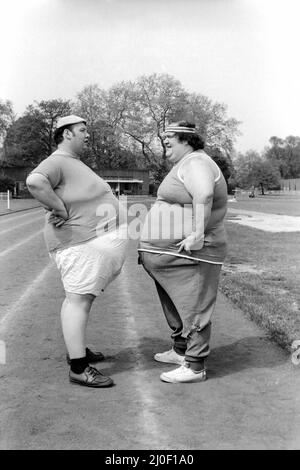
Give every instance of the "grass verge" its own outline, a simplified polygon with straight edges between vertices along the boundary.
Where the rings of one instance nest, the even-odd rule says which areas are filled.
[[[243,311],[250,319],[254,321],[265,330],[270,338],[274,340],[281,346],[290,351],[293,340],[300,339],[300,295],[299,291],[300,279],[300,253],[299,246],[300,234],[296,232],[282,233],[272,233],[242,226],[227,221],[226,224],[229,243],[229,252],[225,262],[221,276],[220,287],[221,291]]]
[[[258,196],[253,199],[244,194],[238,196],[236,202],[229,202],[228,206],[235,209],[241,209],[253,211],[283,215],[296,216],[300,216],[300,195],[291,195],[287,194],[277,195],[272,195]]]

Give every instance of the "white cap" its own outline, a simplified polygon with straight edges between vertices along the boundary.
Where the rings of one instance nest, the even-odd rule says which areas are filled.
[[[85,119],[75,115],[67,115],[69,116],[60,117],[57,121],[56,129],[66,126],[75,124],[83,122],[85,124],[86,124],[86,120]]]

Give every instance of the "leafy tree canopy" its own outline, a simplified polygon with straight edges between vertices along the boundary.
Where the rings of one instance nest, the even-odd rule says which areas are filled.
[[[278,169],[269,161],[260,156],[258,152],[250,150],[244,155],[240,155],[235,163],[236,176],[235,177],[239,187],[247,189],[253,187],[259,187],[263,195],[266,189],[271,189],[280,186],[280,174]]]
[[[227,109],[224,104],[216,103],[203,95],[187,92],[179,81],[169,74],[154,74],[147,76],[142,76],[133,81],[124,81],[115,84],[106,91],[101,89],[97,84],[88,85],[79,92],[74,103],[60,99],[36,102],[28,106],[23,116],[10,125],[6,140],[6,158],[13,162],[20,161],[35,164],[53,151],[53,134],[57,117],[73,112],[87,118],[90,141],[83,158],[92,168],[120,168],[137,167],[150,169],[153,182],[159,183],[169,168],[162,136],[166,126],[169,122],[187,119],[193,121],[205,139],[207,152],[214,156],[226,174],[226,180],[233,169],[230,158],[238,131],[239,122],[227,116]]]
[[[284,139],[279,138],[273,135],[269,140],[271,145],[265,149],[265,158],[277,168],[280,173],[281,178],[289,179],[290,178],[300,178],[300,137],[294,136],[289,136]]]
[[[15,116],[12,103],[8,100],[4,100],[6,101],[0,99],[0,143],[5,138],[6,134],[7,131],[14,121],[15,117]]]
[[[38,102],[28,106],[23,116],[17,119],[8,129],[5,141],[5,158],[9,163],[17,165],[20,164],[28,164],[32,167],[52,153],[54,148],[53,135],[57,118],[62,115],[70,114],[71,110],[70,102],[61,100],[51,100]]]

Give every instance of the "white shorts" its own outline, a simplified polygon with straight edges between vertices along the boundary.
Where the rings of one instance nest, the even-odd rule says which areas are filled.
[[[96,238],[91,239],[86,242],[62,249],[50,254],[51,257],[55,262],[60,272],[64,288],[66,292],[80,294],[92,294],[96,296],[108,286],[120,273],[125,260],[129,241],[126,237],[127,233],[127,225],[122,225],[116,230]]]

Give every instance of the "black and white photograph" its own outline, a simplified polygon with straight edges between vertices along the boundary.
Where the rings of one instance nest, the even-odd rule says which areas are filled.
[[[25,0],[1,1],[0,141],[0,451],[57,450],[99,450],[99,465],[133,468],[177,466],[200,468],[204,451],[241,451],[300,450],[300,127],[299,0]]]

